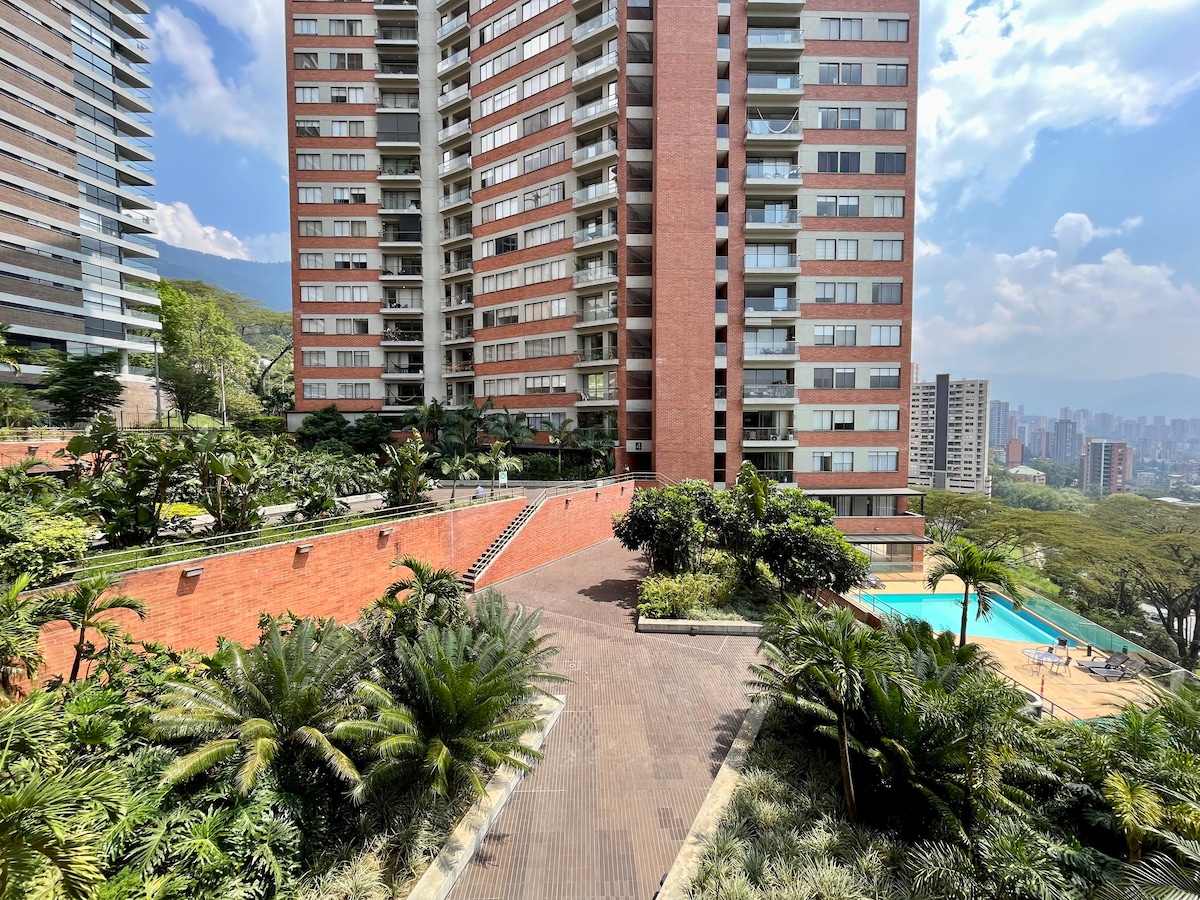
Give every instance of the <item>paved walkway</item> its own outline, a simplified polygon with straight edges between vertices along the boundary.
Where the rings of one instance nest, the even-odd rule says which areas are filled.
[[[633,631],[635,584],[642,567],[638,559],[612,540],[497,586],[510,600],[545,609],[543,624],[562,648],[555,667],[573,681],[553,688],[567,697],[566,709],[544,748],[545,758],[522,783],[451,896],[451,900],[650,900],[678,851],[747,709],[744,684],[757,639],[707,636],[640,635]]]

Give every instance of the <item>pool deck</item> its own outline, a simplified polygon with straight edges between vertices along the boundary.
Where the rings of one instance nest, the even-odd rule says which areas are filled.
[[[1089,719],[1110,715],[1129,702],[1145,702],[1149,694],[1145,683],[1136,679],[1118,682],[1105,680],[1078,667],[1075,662],[1082,657],[1082,648],[1072,648],[1070,654],[1072,662],[1068,670],[1058,668],[1058,675],[1049,667],[1038,668],[1021,653],[1025,649],[1047,649],[1046,645],[982,637],[971,637],[993,656],[1004,673],[1030,691],[1038,694],[1054,705],[1053,714],[1060,719]],[[885,600],[887,594],[931,594],[962,597],[963,583],[955,578],[946,578],[935,593],[924,587],[924,574],[920,572],[880,574],[884,587],[869,591]]]

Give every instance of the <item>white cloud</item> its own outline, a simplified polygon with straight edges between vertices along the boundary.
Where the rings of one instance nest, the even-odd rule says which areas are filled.
[[[933,61],[924,67],[919,118],[919,217],[931,216],[939,190],[951,187],[961,205],[977,198],[996,198],[1032,157],[1039,134],[1101,121],[1132,129],[1148,126],[1200,84],[1200,57],[1193,49],[1197,18],[1184,14],[1200,10],[1200,0],[1085,0],[997,0],[967,4],[964,0],[934,0],[923,7],[922,29],[929,39],[922,53]]]
[[[1097,262],[1075,263],[1070,255],[1102,232],[1117,233],[1118,229],[1096,229],[1085,215],[1071,213],[1060,218],[1055,228],[1061,242],[1057,249],[1033,247],[1015,255],[992,253],[971,247],[956,255],[945,252],[925,257],[918,265],[922,284],[941,285],[941,311],[916,323],[913,360],[939,371],[1014,373],[1085,378],[1117,378],[1163,371],[1200,375],[1200,358],[1194,352],[1194,335],[1200,332],[1200,292],[1193,285],[1177,282],[1171,269],[1162,265],[1139,265],[1122,249],[1109,250]],[[931,303],[935,289],[926,291],[916,310]]]
[[[156,219],[159,239],[170,245],[226,258],[267,262],[284,261],[289,259],[289,237],[287,233],[257,235],[243,239],[229,231],[200,223],[187,203],[178,202],[171,204],[156,203]]]
[[[179,82],[169,86],[157,111],[171,116],[186,133],[207,139],[227,140],[263,152],[281,165],[286,166],[286,111],[284,91],[283,4],[275,0],[195,0],[196,5],[206,10],[246,46],[252,61],[235,72],[221,72],[208,39],[198,24],[174,6],[163,6],[156,12],[153,23],[157,60],[178,69]]]

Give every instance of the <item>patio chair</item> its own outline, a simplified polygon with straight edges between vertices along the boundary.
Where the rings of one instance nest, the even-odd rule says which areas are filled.
[[[1085,670],[1106,669],[1118,669],[1130,659],[1127,653],[1119,652],[1111,655],[1103,662],[1092,659],[1081,659],[1077,662],[1077,666]]]
[[[1117,681],[1135,677],[1145,669],[1147,664],[1142,660],[1131,660],[1125,666],[1110,669],[1096,668],[1091,669],[1091,674],[1096,675],[1107,681]]]

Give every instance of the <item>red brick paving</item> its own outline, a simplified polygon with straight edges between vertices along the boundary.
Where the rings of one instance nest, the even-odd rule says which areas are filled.
[[[451,900],[616,900],[623,898],[651,898],[676,855],[748,707],[744,685],[756,638],[639,635],[633,631],[633,605],[641,561],[611,540],[496,586],[513,601],[544,609],[543,626],[562,648],[555,667],[574,680],[552,689],[567,696],[566,709],[544,748],[545,758],[521,784],[451,896]]]

